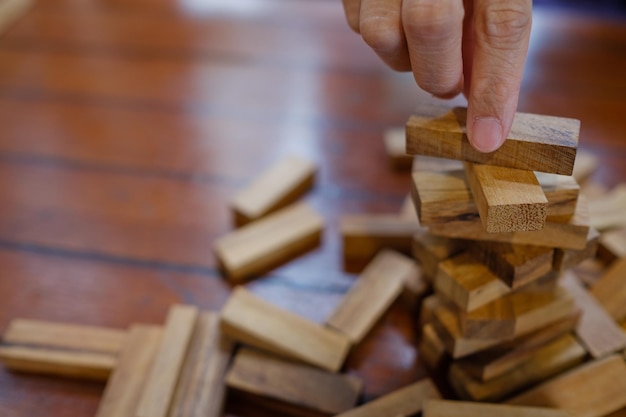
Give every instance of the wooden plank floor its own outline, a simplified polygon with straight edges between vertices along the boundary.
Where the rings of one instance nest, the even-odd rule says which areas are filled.
[[[318,183],[307,199],[329,222],[322,247],[250,284],[251,290],[272,302],[317,321],[323,321],[352,283],[354,275],[343,272],[336,220],[343,213],[396,212],[409,191],[409,176],[389,170],[381,138],[384,129],[403,125],[416,104],[433,99],[416,88],[410,75],[390,72],[346,25],[339,1],[327,0],[100,0],[41,0],[0,38],[0,332],[16,316],[126,328],[133,322],[162,323],[170,303],[191,303],[205,309],[220,309],[231,290],[218,274],[211,243],[232,227],[226,200],[268,165],[292,153],[313,159],[320,168]],[[602,164],[593,179],[610,186],[626,180],[626,76],[626,22],[538,9],[519,109],[582,119],[581,146],[601,158]],[[414,318],[400,302],[347,361],[347,371],[365,379],[365,399],[371,399],[425,375],[415,347]],[[22,417],[47,414],[61,417],[94,415],[104,385],[11,374],[0,368],[0,415]],[[232,415],[261,415],[241,404]]]

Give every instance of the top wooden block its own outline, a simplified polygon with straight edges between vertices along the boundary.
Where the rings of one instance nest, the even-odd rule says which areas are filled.
[[[466,108],[454,108],[438,116],[430,117],[415,115],[411,116],[406,125],[406,153],[432,156],[527,170],[553,173],[565,175],[572,175],[579,137],[580,121],[575,119],[520,113],[516,114],[509,136],[500,149],[490,153],[483,153],[476,150],[469,143],[466,133]]]

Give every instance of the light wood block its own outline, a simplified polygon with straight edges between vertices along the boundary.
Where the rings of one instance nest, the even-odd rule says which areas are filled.
[[[600,231],[604,231],[610,229],[626,227],[626,194],[626,184],[621,184],[606,194],[589,200],[589,210],[591,217],[591,225]]]
[[[392,128],[385,131],[383,135],[383,140],[386,153],[391,167],[396,170],[403,171],[410,170],[413,163],[413,156],[407,154],[405,148],[406,146],[405,131],[404,127]]]
[[[551,323],[561,320],[575,312],[575,305],[573,299],[560,288],[556,292],[548,291],[516,291],[469,312],[461,313],[461,328],[463,337],[477,339],[486,339],[511,338],[534,331]]]
[[[582,312],[582,316],[576,328],[576,334],[578,338],[585,347],[592,357],[597,359],[626,348],[626,335],[617,323],[590,293],[581,285],[576,277],[569,271],[561,281],[561,285],[565,288],[574,299],[577,306]]]
[[[598,249],[600,238],[599,232],[595,228],[590,228],[588,233],[586,246],[582,250],[565,249],[555,248],[554,256],[553,269],[557,271],[564,271],[574,267],[587,259],[594,257]]]
[[[440,262],[449,258],[463,250],[467,243],[460,240],[431,235],[426,229],[419,229],[413,236],[412,252],[414,258],[418,260],[426,275],[431,281],[435,278],[438,272]]]
[[[234,343],[228,338],[221,335],[219,314],[212,312],[202,312],[198,316],[192,337],[169,412],[168,417],[221,417],[226,388],[224,379],[231,356]]]
[[[428,377],[417,382],[378,398],[351,410],[338,415],[335,417],[370,417],[393,416],[411,416],[417,414],[422,411],[424,402],[429,399],[436,399],[441,398],[441,395],[433,383]]]
[[[548,202],[537,179],[532,171],[526,171],[502,167],[469,163],[464,163],[467,177],[483,226],[488,233],[494,233],[542,230],[545,224],[547,213]]]
[[[622,258],[613,263],[609,268],[591,287],[591,293],[609,313],[616,321],[620,322],[626,319],[626,258]]]
[[[428,323],[422,327],[421,337],[418,345],[419,359],[431,370],[439,370],[449,357],[446,351],[445,346],[434,329],[432,324]]]
[[[577,276],[582,283],[587,287],[591,287],[604,275],[607,270],[607,265],[599,259],[591,258],[584,261],[573,268],[573,271]]]
[[[505,416],[510,417],[570,417],[568,413],[562,410],[552,408],[538,407],[510,406],[511,405],[480,403],[444,400],[428,400],[424,406],[423,417],[501,417]]]
[[[316,168],[313,163],[300,157],[290,156],[280,161],[262,173],[250,184],[235,195],[229,203],[237,226],[242,226],[250,222],[257,220],[294,202],[313,186],[316,172]]]
[[[434,288],[436,292],[455,304],[459,308],[464,311],[474,310],[499,298],[511,292],[511,288],[488,269],[484,264],[477,261],[468,253],[462,253],[440,263],[438,272],[434,282]]]
[[[581,250],[585,248],[590,225],[589,214],[586,200],[582,195],[578,197],[575,215],[566,223],[561,223],[546,221],[544,229],[539,231],[496,233],[489,233],[484,230],[480,220],[460,221],[453,221],[445,224],[430,225],[429,230],[431,234],[452,238],[502,242],[514,244],[530,245]]]
[[[498,401],[519,390],[528,387],[567,370],[583,362],[586,355],[585,349],[570,335],[564,335],[540,348],[531,357],[508,372],[484,382],[473,378],[469,375],[456,363],[450,367],[450,382],[458,396],[463,400],[482,401]],[[527,404],[531,405],[548,405],[544,404]]]
[[[153,364],[154,359],[162,338],[162,329],[156,326],[140,325],[135,325],[130,328],[127,341],[121,353],[116,367],[108,381],[95,417],[127,417],[135,415],[136,409]]]
[[[618,410],[626,406],[626,365],[622,357],[617,355],[613,355],[582,365],[564,374],[543,383],[509,400],[506,404],[519,405],[553,407],[568,411],[572,417],[601,417]]]
[[[476,242],[469,246],[474,257],[487,266],[492,272],[495,275],[505,282],[510,288],[516,289],[540,278],[544,276],[552,270],[553,266],[554,250],[550,248],[537,246],[525,245],[517,245],[506,243],[482,242]]]
[[[174,395],[183,364],[197,319],[198,311],[194,306],[176,305],[170,308],[163,331],[162,341],[158,349],[143,392],[137,407],[136,417],[166,417]]]
[[[11,321],[2,337],[2,342],[6,344],[55,349],[62,349],[106,353],[117,355],[123,348],[126,339],[127,331],[102,327],[61,323],[41,320],[25,319],[18,318]]]
[[[454,159],[525,170],[547,172],[565,175],[572,175],[577,148],[580,126],[580,121],[573,119],[521,113],[516,113],[509,135],[503,145],[497,151],[485,154],[474,149],[469,142],[465,133],[466,108],[455,108],[436,117],[415,115],[410,117],[406,125],[406,145],[407,153]]]
[[[412,196],[422,224],[427,226],[455,221],[470,221],[478,218],[479,214],[463,165],[460,161],[451,161],[457,163],[457,167],[451,166],[446,169],[440,169],[431,171],[419,170],[414,170],[412,174]],[[574,214],[580,189],[575,180],[571,177],[554,174],[536,172],[535,175],[548,202],[546,214],[548,222],[567,223]]]
[[[598,158],[589,152],[580,150],[577,153],[573,171],[572,175],[576,180],[577,182],[582,183],[587,179],[594,173],[597,168],[599,164]]]
[[[359,344],[366,335],[403,291],[409,281],[418,274],[417,266],[414,260],[396,252],[385,250],[378,254],[366,268],[341,301],[338,306],[326,321],[327,325],[346,335],[353,344]]]
[[[34,0],[2,0],[0,3],[0,34],[6,30],[17,20],[28,11],[29,8],[34,4]]]
[[[401,219],[413,221],[419,224],[419,220],[416,208],[411,195],[409,194],[405,199],[401,208],[398,214]]]
[[[384,215],[363,214],[359,215],[345,215],[340,218],[340,231],[343,242],[343,253],[346,261],[357,260],[368,262],[382,249],[392,249],[407,254],[411,251],[413,234],[422,229],[420,225],[412,219],[408,219],[395,215]]]
[[[290,358],[302,361],[330,371],[336,371],[341,368],[350,347],[349,339],[345,335],[279,308],[257,297],[244,288],[236,288],[222,310],[221,319],[221,325],[224,333],[241,342]]]
[[[226,377],[226,384],[237,400],[256,405],[271,411],[287,413],[292,416],[332,416],[351,409],[356,405],[363,384],[359,379],[351,376],[326,371],[282,359],[273,355],[246,348],[238,351]]]
[[[463,372],[475,379],[485,382],[510,372],[533,357],[535,353],[554,340],[570,332],[576,327],[581,314],[578,312],[566,318],[523,337],[515,339],[514,343],[508,342],[461,359],[456,362],[457,366],[461,368]]]
[[[323,219],[305,203],[298,203],[273,213],[262,219],[245,226],[218,239],[215,244],[215,250],[219,263],[231,282],[236,283],[268,271],[319,245],[324,224]]]
[[[602,233],[599,240],[598,252],[597,253],[598,257],[607,263],[611,263],[617,259],[626,257],[626,227],[624,228],[616,229]]]
[[[421,155],[415,155],[413,162],[412,172],[422,171],[425,172],[435,172],[446,171],[463,170],[463,162],[458,160]]]

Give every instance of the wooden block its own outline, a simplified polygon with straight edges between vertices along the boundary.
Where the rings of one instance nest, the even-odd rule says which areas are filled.
[[[222,310],[221,319],[221,325],[224,333],[241,342],[279,355],[298,360],[332,371],[336,371],[341,368],[350,347],[349,339],[344,335],[329,328],[317,324],[275,306],[257,297],[244,288],[236,288]]]
[[[562,410],[552,408],[515,406],[506,405],[444,400],[428,400],[424,406],[423,417],[501,417],[505,416],[510,417],[570,417],[568,413]]]
[[[435,309],[439,306],[442,302],[437,294],[430,294],[429,296],[425,297],[422,301],[419,314],[419,321],[418,328],[423,328],[427,324],[431,323],[433,319]]]
[[[401,219],[413,221],[419,224],[419,220],[416,208],[410,193],[405,199],[403,204],[398,215]]]
[[[622,330],[618,324],[588,291],[581,285],[574,274],[569,271],[561,281],[561,285],[565,288],[574,299],[577,306],[582,312],[582,316],[576,328],[576,334],[578,338],[585,347],[592,357],[597,359],[626,348],[626,335]]]
[[[136,417],[163,417],[167,416],[181,371],[197,319],[198,311],[194,306],[176,305],[170,308],[163,331],[162,341],[158,349],[144,389],[137,407]]]
[[[32,0],[2,0],[0,3],[0,34],[6,30],[17,20],[28,11],[29,8],[33,5],[34,1]]]
[[[588,151],[578,150],[573,170],[572,177],[576,179],[577,182],[582,183],[595,172],[599,163],[599,159]]]
[[[405,135],[405,129],[401,127],[399,128],[395,128],[389,129],[384,132],[383,139],[386,152],[390,164],[392,168],[402,171],[411,169],[413,162],[413,157],[407,154],[405,148],[406,144]]]
[[[443,261],[439,265],[439,269],[433,285],[436,292],[455,304],[459,308],[464,311],[474,310],[499,298],[511,292],[511,288],[488,269],[484,264],[477,261],[466,252]]]
[[[222,410],[225,394],[225,387],[224,379],[231,356],[234,343],[228,338],[221,335],[219,314],[212,312],[202,312],[198,316],[193,334],[169,412],[167,417],[218,417],[222,416]]]
[[[559,248],[555,249],[554,254],[553,269],[557,271],[563,271],[574,267],[585,260],[594,257],[598,248],[600,237],[599,233],[595,228],[590,228],[588,234],[586,247],[580,250],[568,249],[561,249]]]
[[[485,350],[461,359],[456,362],[457,366],[461,368],[463,372],[475,379],[485,382],[510,372],[533,357],[537,352],[552,341],[572,331],[579,321],[580,313],[578,312],[566,318],[523,337],[515,339],[514,343],[510,342]]]
[[[247,348],[238,351],[226,377],[226,384],[236,395],[238,399],[277,412],[284,412],[294,416],[332,416],[351,409],[356,405],[363,384],[359,379],[352,376],[330,372],[282,359],[270,354],[264,353]]]
[[[582,365],[564,374],[543,383],[509,400],[507,404],[517,405],[542,406],[558,408],[569,412],[572,417],[600,417],[620,409],[626,406],[626,365],[621,356],[613,355]]]
[[[436,399],[441,398],[441,395],[433,383],[428,377],[417,382],[378,398],[351,410],[338,415],[335,417],[371,417],[394,416],[410,416],[418,414],[422,409],[424,402],[429,399]]]
[[[446,171],[463,170],[463,165],[462,161],[451,159],[420,155],[414,156],[412,171],[415,172],[419,171],[430,172],[435,172]]]
[[[406,254],[410,253],[413,235],[422,228],[419,223],[394,215],[366,215],[345,215],[340,220],[340,231],[343,241],[343,252],[345,260],[359,260],[368,262],[382,249],[393,249]]]
[[[477,242],[469,246],[473,256],[488,267],[494,275],[498,277],[507,284],[510,288],[515,289],[544,276],[552,270],[553,264],[554,250],[550,248],[537,246],[525,245],[517,245],[506,243],[482,242]]]
[[[215,245],[215,250],[219,263],[231,282],[238,283],[246,279],[266,272],[319,245],[323,226],[323,219],[308,206],[302,202],[276,211],[263,219],[250,224],[218,239]]]
[[[421,337],[418,345],[419,359],[431,370],[439,370],[449,357],[446,351],[445,346],[434,329],[432,324],[428,323],[422,327]]]
[[[413,236],[412,252],[414,258],[418,260],[426,275],[431,281],[436,277],[439,267],[439,263],[462,251],[466,244],[464,241],[431,235],[426,229],[419,229]]]
[[[574,216],[566,223],[561,223],[546,221],[544,229],[540,231],[497,233],[489,233],[484,230],[480,220],[460,221],[453,221],[445,224],[430,225],[429,230],[431,234],[452,238],[504,242],[514,244],[530,245],[581,250],[585,248],[590,225],[586,199],[581,195],[578,199]]]
[[[121,353],[116,367],[108,381],[95,417],[126,417],[135,415],[138,403],[144,388],[147,382],[149,373],[162,337],[162,331],[159,326],[135,325],[130,328],[127,341]]]
[[[469,312],[461,313],[461,322],[462,336],[467,338],[486,339],[511,338],[534,331],[551,323],[561,320],[575,312],[574,300],[560,288],[555,292],[547,291],[517,291],[506,295],[490,303]]]
[[[573,119],[520,113],[516,113],[508,138],[499,150],[489,153],[483,153],[474,149],[470,144],[465,133],[466,108],[455,108],[437,117],[412,115],[406,125],[406,147],[407,153],[447,158],[532,171],[548,172],[565,175],[572,175],[577,148],[580,126],[580,121]]]
[[[592,287],[605,273],[607,269],[606,264],[601,261],[597,259],[593,258],[594,259],[588,259],[584,261],[572,269],[582,283],[587,287]]]
[[[616,321],[620,322],[626,319],[626,258],[622,258],[613,263],[600,279],[599,279],[592,285],[590,290],[592,294]]]
[[[625,228],[615,229],[604,233],[600,236],[598,250],[597,254],[600,259],[607,263],[611,263],[617,259],[626,257],[626,226]]]
[[[264,172],[245,188],[237,193],[231,200],[230,205],[234,215],[235,222],[238,227],[259,219],[294,202],[313,186],[316,170],[315,164],[299,157],[291,156],[282,160]]]
[[[449,371],[450,381],[456,393],[462,399],[476,401],[498,401],[515,392],[535,384],[569,369],[583,362],[586,355],[585,349],[570,335],[564,335],[540,348],[531,357],[508,372],[484,382],[475,379],[470,376],[456,363],[452,364]]]
[[[334,311],[326,321],[327,325],[346,335],[353,344],[359,344],[374,325],[402,292],[411,276],[418,275],[417,266],[414,260],[396,252],[386,250],[379,253],[366,268],[347,293]]]
[[[618,186],[603,196],[594,198],[589,200],[589,210],[591,217],[591,225],[600,231],[610,230],[609,229],[626,227],[626,215],[623,214],[626,212],[626,183]]]
[[[28,319],[14,319],[9,324],[7,329],[2,338],[3,344],[18,345],[26,345],[34,347],[107,353],[116,355],[121,351],[126,339],[127,331],[102,327],[80,325]]]
[[[475,203],[463,165],[458,161],[451,161],[458,163],[456,167],[452,166],[447,169],[441,169],[430,171],[414,170],[412,174],[412,196],[422,224],[427,226],[455,221],[469,221],[478,218],[478,209]],[[540,173],[535,173],[537,179],[548,202],[546,214],[548,221],[562,223],[566,223],[574,215],[580,188],[573,178],[556,174]]]
[[[547,213],[548,202],[537,179],[532,171],[527,171],[502,167],[469,163],[464,164],[467,177],[483,226],[488,233],[494,233],[542,230],[545,224]]]
[[[401,296],[401,300],[408,306],[412,308],[416,307],[426,293],[430,292],[430,283],[425,274],[422,267],[413,260],[413,265],[412,272],[406,276],[406,278]]]

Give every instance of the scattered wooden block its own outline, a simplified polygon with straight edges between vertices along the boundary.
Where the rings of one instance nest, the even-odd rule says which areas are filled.
[[[567,370],[583,362],[586,355],[585,349],[570,335],[565,335],[539,348],[531,357],[508,372],[484,382],[470,377],[456,362],[450,366],[450,382],[458,396],[462,399],[476,401],[498,401],[509,395]],[[522,405],[548,405],[546,404],[532,404],[518,403]]]
[[[495,404],[444,400],[428,400],[424,406],[423,417],[500,417],[504,416],[511,417],[570,417],[568,413],[562,410],[552,408],[515,406]]]
[[[418,275],[417,266],[414,260],[396,252],[386,250],[379,253],[366,268],[347,293],[334,311],[326,321],[327,325],[346,335],[353,344],[359,344],[374,325],[402,292],[411,276]]]
[[[298,360],[332,371],[340,369],[349,350],[350,346],[349,339],[345,336],[331,329],[317,324],[275,306],[255,296],[244,288],[236,288],[222,310],[221,319],[221,325],[224,333],[241,342],[290,358]]]
[[[556,321],[561,320],[575,312],[575,305],[573,299],[560,288],[556,292],[546,291],[516,291],[469,312],[461,313],[461,328],[463,337],[475,339],[495,339],[510,338],[529,333]]]
[[[127,341],[121,353],[116,367],[108,381],[95,417],[125,417],[134,416],[145,385],[148,381],[149,373],[162,338],[162,331],[159,326],[135,325],[130,328]]]
[[[583,183],[597,168],[599,161],[597,157],[587,151],[579,150],[577,153],[572,175],[573,179],[574,177],[578,183]]]
[[[547,213],[548,202],[537,179],[532,171],[525,171],[517,169],[469,163],[465,162],[465,169],[467,177],[483,226],[488,233],[494,233],[542,230],[545,224]]]
[[[143,392],[137,406],[136,417],[166,417],[174,395],[183,364],[197,319],[198,311],[194,306],[176,305],[170,308],[163,331],[162,340],[158,349]]]
[[[339,414],[335,417],[370,417],[393,416],[411,416],[417,414],[422,411],[423,403],[429,399],[436,399],[441,398],[441,395],[433,383],[428,377],[417,382],[383,396],[344,413]]]
[[[582,286],[573,274],[569,271],[561,281],[561,285],[565,288],[574,299],[577,306],[582,312],[582,316],[576,328],[576,334],[578,338],[585,347],[592,357],[597,359],[626,348],[626,335],[617,323],[589,292]]]
[[[466,244],[464,241],[431,235],[426,229],[419,229],[413,236],[412,250],[413,256],[421,265],[427,278],[433,281],[438,272],[439,267],[439,263],[462,251]]]
[[[555,249],[554,254],[553,269],[556,271],[563,271],[574,267],[586,259],[593,258],[597,251],[600,239],[600,233],[595,229],[590,227],[588,234],[586,247],[580,250],[568,249],[561,249],[559,248]]]
[[[185,359],[169,413],[168,417],[221,417],[225,393],[224,377],[232,354],[233,342],[221,334],[219,314],[212,312],[202,312],[198,316],[192,338]]]
[[[401,127],[402,128],[392,128],[385,131],[383,137],[384,145],[389,162],[392,168],[402,171],[411,169],[413,162],[413,157],[407,154],[406,151],[405,129]]]
[[[534,281],[544,276],[552,270],[553,264],[554,250],[550,248],[537,246],[525,245],[518,245],[507,243],[481,242],[477,242],[469,246],[473,256],[488,267],[494,275],[498,277],[507,284],[510,288],[515,289]]]
[[[603,196],[590,199],[589,204],[589,211],[591,215],[591,225],[600,231],[616,228],[626,227],[626,215],[623,214],[626,212],[626,184],[622,184]]]
[[[606,265],[598,259],[591,258],[582,262],[573,268],[573,271],[577,276],[582,283],[587,287],[592,287],[605,273],[607,269]]]
[[[265,272],[319,245],[323,226],[323,219],[308,206],[302,202],[280,210],[218,239],[215,245],[215,250],[219,263],[231,282],[238,283],[246,279]]]
[[[480,220],[460,221],[454,221],[444,224],[430,225],[429,230],[431,234],[452,238],[502,242],[517,244],[573,249],[580,250],[586,246],[590,224],[586,201],[581,194],[578,199],[574,216],[566,223],[561,223],[546,221],[544,229],[539,231],[496,233],[489,233],[484,230]]]
[[[346,261],[357,260],[368,262],[382,249],[391,249],[408,254],[411,250],[413,235],[422,228],[416,221],[393,215],[366,215],[351,215],[343,216],[340,220],[340,231],[343,241],[343,253]]]
[[[542,406],[558,408],[569,412],[572,417],[601,417],[626,406],[626,379],[626,365],[622,357],[617,355],[612,355],[605,358],[582,365],[564,374],[547,381],[509,400],[506,404],[517,405]]]
[[[611,263],[617,259],[626,257],[626,227],[605,232],[600,236],[597,254],[600,259],[607,263]]]
[[[0,2],[0,33],[4,32],[7,29],[17,20],[26,13],[29,8],[33,5],[34,1],[32,0],[4,0]]]
[[[419,359],[431,370],[439,370],[448,359],[448,355],[442,340],[441,340],[430,322],[422,327],[421,337],[418,345]]]
[[[482,263],[477,261],[466,252],[443,261],[439,265],[439,269],[433,285],[436,292],[455,304],[459,308],[464,311],[474,310],[497,299],[510,292],[511,288],[494,274]]]
[[[238,351],[226,377],[226,383],[229,389],[240,400],[277,412],[283,412],[293,416],[332,416],[351,409],[356,405],[363,383],[357,378],[342,374],[333,373],[308,366],[284,360],[272,355],[246,348]]]
[[[620,322],[626,319],[626,258],[622,258],[613,263],[602,277],[593,284],[590,289],[591,293],[609,313],[616,321]]]
[[[294,202],[313,186],[316,172],[316,168],[313,163],[299,157],[292,156],[282,160],[264,172],[245,188],[237,193],[231,200],[230,205],[234,215],[235,222],[238,227],[259,219]]]
[[[454,159],[532,171],[548,172],[565,175],[571,175],[574,167],[580,127],[580,121],[573,119],[520,113],[516,113],[508,138],[497,151],[485,154],[474,149],[470,144],[465,133],[466,108],[455,108],[437,117],[411,116],[406,125],[406,147],[407,153]]]

